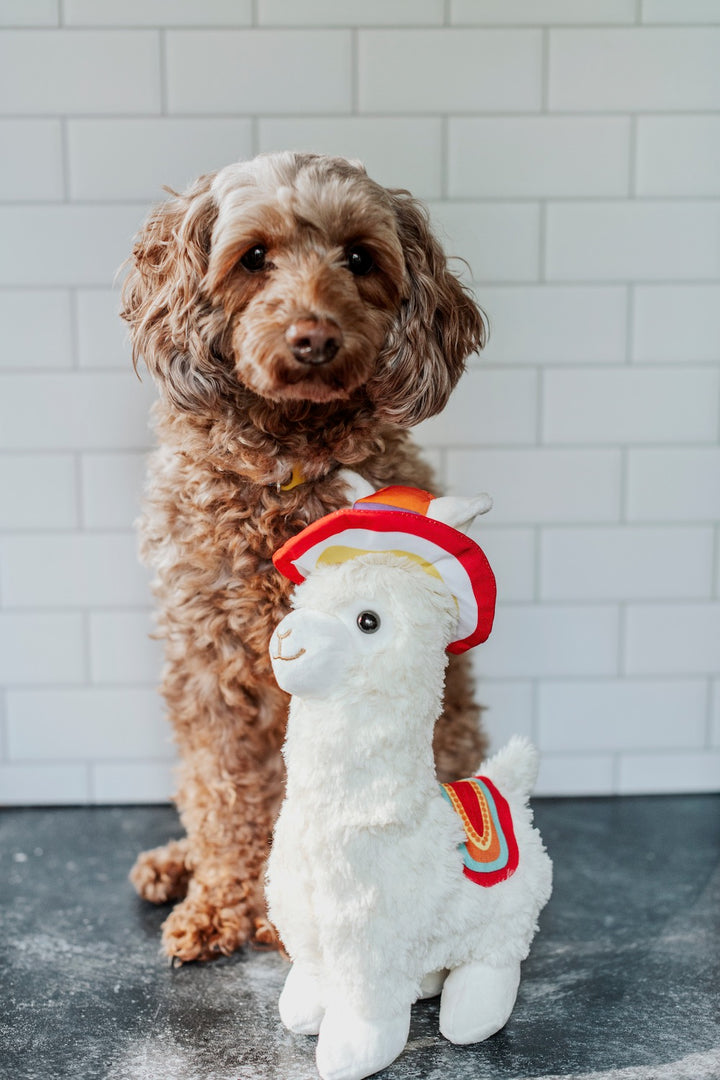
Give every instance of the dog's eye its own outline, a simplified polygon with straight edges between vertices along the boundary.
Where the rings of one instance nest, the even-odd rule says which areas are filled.
[[[378,615],[371,611],[363,611],[358,616],[356,621],[359,628],[363,633],[370,634],[374,633],[380,628],[380,619]]]
[[[256,244],[247,250],[240,260],[241,265],[250,272],[256,272],[265,268],[267,249],[261,244]]]
[[[347,266],[353,275],[358,276],[364,276],[371,272],[374,268],[373,258],[368,250],[361,246],[355,246],[348,249],[346,254]]]

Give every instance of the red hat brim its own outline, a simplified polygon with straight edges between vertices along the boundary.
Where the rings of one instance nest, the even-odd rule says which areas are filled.
[[[442,522],[411,511],[363,508],[355,507],[334,512],[320,519],[286,542],[272,557],[275,567],[294,584],[301,584],[316,565],[322,553],[332,546],[343,546],[365,552],[396,552],[419,556],[434,567],[458,603],[460,636],[447,647],[450,653],[461,653],[486,640],[491,632],[495,612],[496,586],[494,574],[482,549],[470,537]]]

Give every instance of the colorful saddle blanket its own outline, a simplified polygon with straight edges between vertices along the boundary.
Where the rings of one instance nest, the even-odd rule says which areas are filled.
[[[463,852],[463,872],[472,881],[482,886],[491,886],[510,877],[518,866],[518,849],[510,810],[507,801],[487,777],[478,776],[440,785],[441,792],[462,820],[466,835],[466,843],[459,845]]]

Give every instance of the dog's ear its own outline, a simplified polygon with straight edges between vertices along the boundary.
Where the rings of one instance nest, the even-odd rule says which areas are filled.
[[[411,426],[441,411],[464,368],[467,357],[485,345],[486,327],[483,315],[469,291],[449,269],[444,252],[431,231],[426,209],[405,190],[391,190],[390,194],[396,216],[398,231],[404,253],[407,277],[405,296],[396,322],[391,329],[379,359],[377,373],[370,381],[367,388],[379,417],[404,426]]]
[[[211,307],[201,288],[207,269],[212,230],[218,211],[211,192],[212,175],[200,177],[184,194],[171,193],[171,198],[154,208],[136,239],[123,286],[121,316],[129,323],[135,369],[141,357],[161,390],[174,406],[184,411],[203,411],[215,404],[222,393],[224,374],[208,343],[207,330]]]

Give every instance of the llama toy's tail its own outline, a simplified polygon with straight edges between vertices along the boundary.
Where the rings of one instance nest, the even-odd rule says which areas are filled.
[[[504,747],[484,763],[480,771],[494,782],[501,791],[514,792],[526,799],[530,796],[537,778],[539,763],[538,751],[527,738],[515,735]]]

